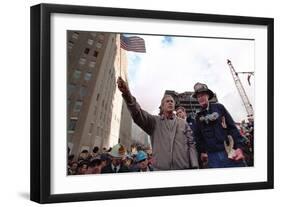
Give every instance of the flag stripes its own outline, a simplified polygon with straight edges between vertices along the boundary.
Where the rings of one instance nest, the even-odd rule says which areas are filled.
[[[120,45],[124,50],[137,52],[141,53],[145,53],[146,52],[145,43],[144,39],[141,38],[137,36],[125,37],[125,36],[121,34],[120,37]]]

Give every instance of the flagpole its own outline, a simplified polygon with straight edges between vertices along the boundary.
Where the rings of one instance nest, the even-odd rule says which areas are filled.
[[[122,77],[121,74],[121,32],[119,37],[120,37],[119,41],[120,39],[119,50],[120,48],[119,55],[119,67],[120,73],[120,77]]]
[[[130,51],[144,53],[146,52],[144,39],[136,36],[127,37],[121,34],[120,35],[120,48],[119,52],[120,58],[119,62],[120,72],[120,78],[121,76],[121,69],[122,63],[121,48],[125,50],[126,51]],[[122,35],[122,39],[121,37]]]

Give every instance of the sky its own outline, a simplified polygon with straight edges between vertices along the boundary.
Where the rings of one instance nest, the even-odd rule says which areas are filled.
[[[168,36],[137,35],[145,40],[146,49],[146,53],[127,52],[128,62],[128,78],[130,90],[140,104],[143,109],[153,114],[158,114],[160,102],[164,94],[165,90],[173,90],[179,93],[187,91],[193,91],[194,84],[198,82],[207,84],[208,88],[217,94],[219,102],[225,105],[235,121],[240,121],[246,118],[247,114],[231,74],[229,67],[226,59],[230,59],[234,67],[237,72],[254,72],[254,40],[221,39],[215,38],[182,37]],[[251,77],[251,86],[249,86],[247,79],[247,74],[239,74],[240,79],[251,103],[254,108],[254,76]]]

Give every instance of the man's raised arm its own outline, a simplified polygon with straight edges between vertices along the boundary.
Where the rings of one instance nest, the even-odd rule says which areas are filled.
[[[147,134],[152,135],[152,134],[154,130],[156,119],[155,121],[155,116],[154,116],[143,110],[142,110],[140,106],[137,102],[135,98],[135,97],[132,96],[127,83],[120,77],[119,77],[117,81],[118,88],[122,93],[122,95],[125,101],[133,119],[136,124],[144,130]]]

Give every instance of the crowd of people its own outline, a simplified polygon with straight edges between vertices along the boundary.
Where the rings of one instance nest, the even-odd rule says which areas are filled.
[[[239,130],[242,137],[241,142],[242,140],[243,145],[243,149],[245,156],[245,160],[248,166],[254,166],[254,119],[251,117],[249,117],[247,121],[245,120],[241,121],[243,122],[237,124],[237,126]]]
[[[133,172],[163,170],[177,170],[188,169],[211,168],[242,167],[254,165],[254,121],[252,117],[247,118],[249,122],[235,123],[232,117],[223,104],[210,102],[214,95],[213,91],[208,88],[206,84],[198,83],[194,84],[194,92],[192,95],[198,102],[201,108],[194,118],[188,115],[184,107],[179,107],[175,110],[175,101],[171,95],[164,95],[161,102],[159,115],[153,115],[142,109],[136,99],[131,93],[127,84],[123,79],[119,77],[117,83],[119,89],[121,93],[134,122],[150,136],[153,153],[149,153],[143,149],[138,149],[136,154],[129,151],[122,145],[118,144],[108,150],[104,149],[100,152],[96,146],[91,154],[86,150],[82,151],[77,162],[73,161],[74,156],[69,156],[68,165],[68,174],[72,175],[77,174],[85,174],[108,173]]]
[[[98,174],[107,173],[112,173],[135,172],[140,172],[153,171],[152,162],[153,162],[152,155],[149,150],[145,149],[140,146],[137,147],[137,150],[133,150],[133,146],[129,151],[124,145],[118,144],[107,150],[104,147],[101,152],[98,147],[94,147],[94,148],[91,154],[88,150],[83,150],[78,157],[77,161],[74,160],[74,155],[68,155],[68,175]]]

